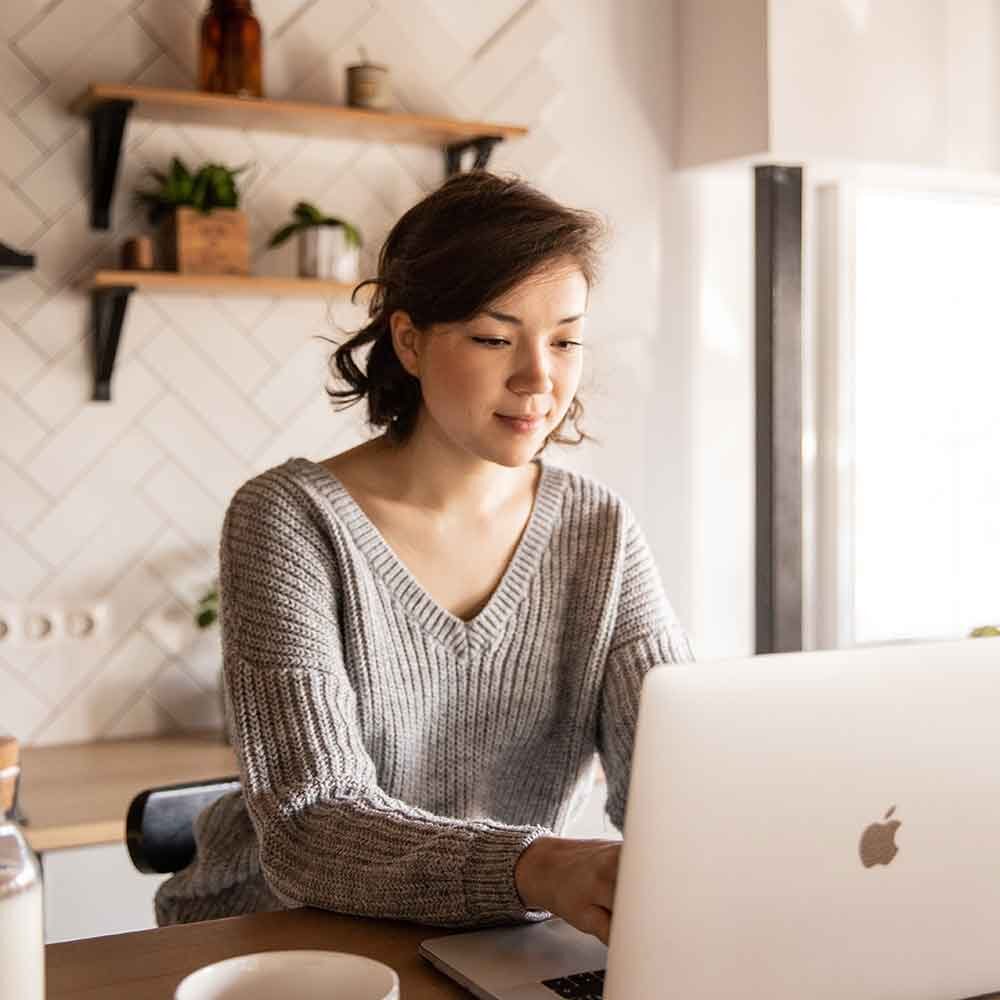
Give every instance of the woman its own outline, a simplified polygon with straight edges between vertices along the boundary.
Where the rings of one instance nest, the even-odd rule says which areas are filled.
[[[603,229],[597,217],[562,207],[525,183],[478,171],[456,175],[402,216],[382,247],[368,326],[335,351],[334,364],[348,387],[331,394],[347,404],[365,398],[378,437],[320,463],[294,458],[241,486],[228,509],[220,547],[225,691],[243,788],[206,809],[196,821],[197,859],[158,890],[159,924],[305,905],[454,927],[541,920],[555,914],[607,943],[620,844],[560,837],[591,786],[595,751],[608,777],[607,815],[622,830],[640,683],[653,665],[691,659],[689,643],[671,611],[640,528],[625,502],[598,482],[541,461],[540,452],[578,418],[584,318]],[[371,345],[364,372],[353,354]]]

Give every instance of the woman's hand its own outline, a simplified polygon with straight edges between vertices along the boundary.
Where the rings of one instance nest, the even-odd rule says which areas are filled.
[[[609,940],[611,914],[616,883],[621,845],[620,841],[539,837],[521,853],[515,868],[516,887],[526,908],[546,910],[562,918],[581,931],[595,935],[607,946]]]

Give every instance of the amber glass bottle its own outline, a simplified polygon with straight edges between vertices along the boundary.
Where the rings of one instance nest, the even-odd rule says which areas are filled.
[[[253,13],[251,0],[212,0],[209,11],[203,16],[200,33],[199,84],[202,90],[252,97],[263,97],[261,27]]]

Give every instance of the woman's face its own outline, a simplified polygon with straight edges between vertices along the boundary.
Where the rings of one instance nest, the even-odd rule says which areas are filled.
[[[545,267],[484,308],[479,315],[461,322],[434,324],[425,331],[396,336],[397,351],[405,367],[421,381],[424,411],[420,422],[443,441],[488,461],[511,467],[528,463],[563,419],[577,391],[582,371],[584,314],[587,306],[588,285],[573,261],[559,261]],[[400,314],[393,314],[395,332]]]

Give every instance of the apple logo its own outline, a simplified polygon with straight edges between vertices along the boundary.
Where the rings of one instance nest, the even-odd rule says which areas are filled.
[[[859,846],[860,857],[863,864],[867,869],[877,864],[888,865],[896,856],[898,849],[894,839],[897,829],[901,826],[901,822],[891,818],[896,808],[894,804],[886,813],[884,819],[889,822],[874,823],[866,828],[862,835]]]

